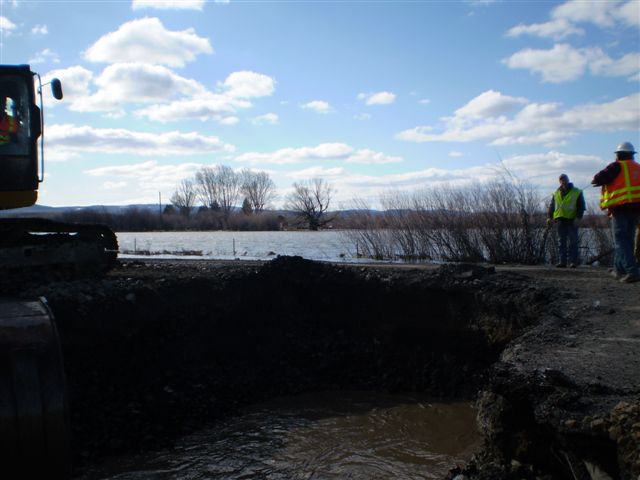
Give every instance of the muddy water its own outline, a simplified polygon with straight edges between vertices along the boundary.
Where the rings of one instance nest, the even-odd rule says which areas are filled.
[[[329,392],[282,398],[248,408],[240,415],[183,439],[170,451],[119,460],[83,475],[81,480],[138,480],[271,479],[286,480],[309,479],[422,479],[441,478],[453,466],[464,463],[479,446],[480,439],[475,427],[475,411],[469,403],[432,403],[422,397],[364,392]]]

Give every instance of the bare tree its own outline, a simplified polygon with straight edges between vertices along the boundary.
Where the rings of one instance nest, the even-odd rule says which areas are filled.
[[[203,167],[196,173],[195,178],[196,186],[197,184],[198,196],[202,204],[213,210],[219,210],[218,195],[218,186],[216,176],[216,170],[211,167]]]
[[[196,173],[196,182],[198,186],[198,194],[202,202],[207,206],[213,210],[221,210],[227,217],[238,199],[240,191],[240,176],[231,167],[223,165],[218,165],[214,167],[204,167]]]
[[[241,172],[241,191],[251,204],[253,211],[257,214],[262,212],[267,204],[276,197],[275,191],[276,187],[274,182],[265,171],[255,172],[244,168]]]
[[[189,179],[184,179],[178,186],[176,190],[170,199],[171,203],[177,208],[179,209],[180,213],[186,217],[190,217],[191,209],[195,204],[197,197],[197,191],[193,181]]]
[[[332,186],[322,179],[315,178],[307,182],[293,183],[294,192],[290,193],[287,199],[286,208],[295,212],[297,216],[307,223],[309,230],[317,230],[329,222],[334,219],[325,215],[329,208],[333,190]]]

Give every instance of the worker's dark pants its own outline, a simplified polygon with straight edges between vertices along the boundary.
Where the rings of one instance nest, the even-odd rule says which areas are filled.
[[[634,255],[634,238],[639,217],[636,213],[624,212],[614,212],[612,216],[612,221],[611,225],[615,244],[614,263],[614,268],[618,273],[629,274],[636,276],[640,274],[639,268]]]
[[[566,264],[567,260],[573,264],[578,264],[578,228],[574,221],[574,220],[559,218],[557,221],[557,229],[559,240],[559,260],[561,264]]]

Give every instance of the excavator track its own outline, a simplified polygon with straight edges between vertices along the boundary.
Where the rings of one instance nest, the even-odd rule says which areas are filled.
[[[110,228],[104,225],[92,224],[79,224],[60,222],[47,219],[19,218],[0,218],[0,275],[3,279],[13,283],[31,279],[70,279],[91,276],[98,276],[112,269],[117,263],[118,244],[116,236]]]

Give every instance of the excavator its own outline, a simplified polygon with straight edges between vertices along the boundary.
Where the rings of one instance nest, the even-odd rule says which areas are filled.
[[[39,184],[44,180],[44,133],[43,86],[50,85],[53,97],[60,101],[63,96],[61,82],[56,78],[44,84],[39,74],[32,71],[29,65],[0,65],[0,210],[16,209],[10,216],[0,215],[0,478],[66,480],[71,477],[69,413],[60,343],[53,314],[45,298],[25,299],[7,296],[7,292],[16,292],[16,286],[28,281],[61,278],[68,279],[102,274],[116,265],[118,248],[116,236],[107,226],[68,223],[46,218],[19,216],[20,208],[34,206],[37,201]]]

